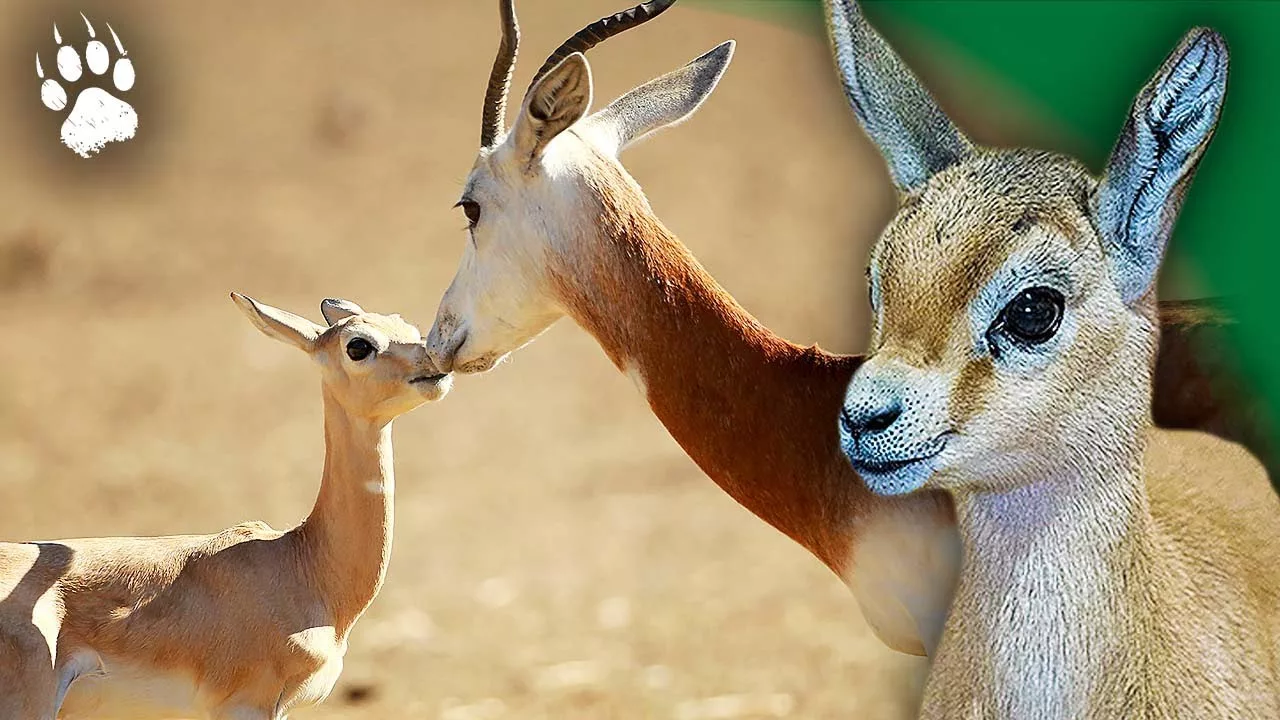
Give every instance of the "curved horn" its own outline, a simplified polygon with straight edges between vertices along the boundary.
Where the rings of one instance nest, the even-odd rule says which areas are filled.
[[[519,46],[519,29],[514,6],[514,0],[499,0],[502,29],[501,43],[492,69],[484,102],[482,120],[481,147],[491,147],[505,128],[505,109]]]
[[[530,84],[530,89],[545,74],[565,58],[576,52],[583,53],[607,39],[647,22],[671,7],[677,0],[649,0],[629,9],[601,19],[583,28],[553,52],[534,76]]]

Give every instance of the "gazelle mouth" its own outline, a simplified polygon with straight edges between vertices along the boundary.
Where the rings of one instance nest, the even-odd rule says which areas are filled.
[[[851,459],[851,463],[856,471],[860,473],[877,474],[887,474],[895,472],[916,463],[930,459],[937,454],[925,456],[903,460],[897,460],[881,462]]]
[[[934,473],[935,467],[934,461],[944,448],[940,446],[935,452],[906,459],[878,461],[852,456],[847,456],[852,467],[871,491],[880,496],[895,496],[915,491],[924,486]]]
[[[415,377],[409,380],[409,384],[429,383],[434,384],[438,383],[448,377],[447,373],[426,375]]]

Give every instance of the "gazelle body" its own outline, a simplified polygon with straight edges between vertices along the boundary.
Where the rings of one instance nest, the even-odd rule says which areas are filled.
[[[961,553],[950,500],[943,492],[884,499],[870,493],[842,456],[834,422],[848,381],[863,359],[793,345],[762,326],[724,291],[659,219],[617,157],[628,145],[690,116],[712,90],[731,58],[729,42],[675,71],[638,87],[590,116],[591,76],[582,55],[570,57],[534,82],[509,133],[502,122],[516,38],[513,4],[500,1],[505,33],[485,107],[482,146],[460,202],[472,225],[457,275],[443,298],[427,343],[439,367],[464,372],[485,372],[566,314],[594,336],[614,364],[634,380],[657,417],[703,471],[746,508],[811,551],[850,585],[872,627],[890,647],[921,655],[937,640],[952,596]],[[1171,398],[1197,367],[1170,366],[1161,393]],[[656,8],[650,3],[614,17],[651,17]],[[1171,404],[1166,421],[1204,410]],[[1190,357],[1181,332],[1164,338]],[[554,60],[584,46],[568,44],[551,56]],[[1184,329],[1206,328],[1212,321],[1198,318]]]
[[[264,333],[305,350],[321,368],[325,418],[326,460],[319,497],[306,522],[284,533],[257,522],[243,524],[213,535],[141,538],[105,538],[0,545],[0,718],[7,720],[51,720],[55,717],[134,720],[199,714],[207,718],[278,719],[293,709],[321,702],[337,682],[350,629],[379,591],[390,555],[393,491],[391,424],[394,417],[446,394],[451,380],[430,365],[419,331],[396,317],[367,314],[349,302],[328,300],[322,306],[329,328],[237,295],[237,304]]]
[[[1157,429],[1150,412],[1159,337],[1154,281],[1183,196],[1215,125],[1226,88],[1227,48],[1212,30],[1191,32],[1138,97],[1103,178],[1096,181],[1074,160],[1036,151],[975,149],[923,93],[884,91],[904,76],[897,61],[849,0],[833,0],[829,17],[844,80],[860,119],[884,152],[905,199],[873,251],[868,271],[874,317],[872,355],[852,378],[840,416],[841,442],[851,463],[875,492],[888,496],[944,490],[953,495],[963,550],[960,580],[926,688],[922,718],[1259,718],[1280,716],[1280,574],[1273,564],[1280,543],[1280,504],[1261,464],[1239,445],[1201,433]]]

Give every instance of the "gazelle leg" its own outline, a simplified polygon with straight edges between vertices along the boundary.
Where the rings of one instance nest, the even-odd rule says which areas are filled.
[[[51,663],[47,663],[47,644],[44,658],[39,653],[31,654],[24,652],[23,643],[14,641],[11,636],[0,634],[0,715],[0,720],[54,720],[57,679]]]
[[[30,616],[24,614],[16,618],[12,615],[0,615],[0,720],[53,720],[55,716],[58,681],[51,652],[53,643],[42,628],[31,621]],[[55,636],[57,631],[56,627],[48,629]]]

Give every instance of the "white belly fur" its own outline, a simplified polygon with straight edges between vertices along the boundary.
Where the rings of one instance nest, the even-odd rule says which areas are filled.
[[[160,720],[177,717],[189,717],[200,714],[197,703],[198,690],[191,678],[185,676],[156,674],[153,670],[114,662],[109,658],[102,658],[101,670],[80,675],[71,684],[58,717],[71,720],[92,718],[96,720]]]
[[[204,716],[204,706],[197,683],[189,676],[178,673],[157,673],[154,669],[121,662],[88,651],[78,654],[65,665],[63,683],[71,682],[58,717],[67,720],[165,720],[176,717]],[[332,626],[310,628],[289,637],[295,653],[315,660],[314,671],[303,682],[290,688],[282,688],[283,693],[272,701],[281,703],[279,707],[265,709],[283,713],[322,702],[333,689],[342,671],[346,643],[337,641]]]

